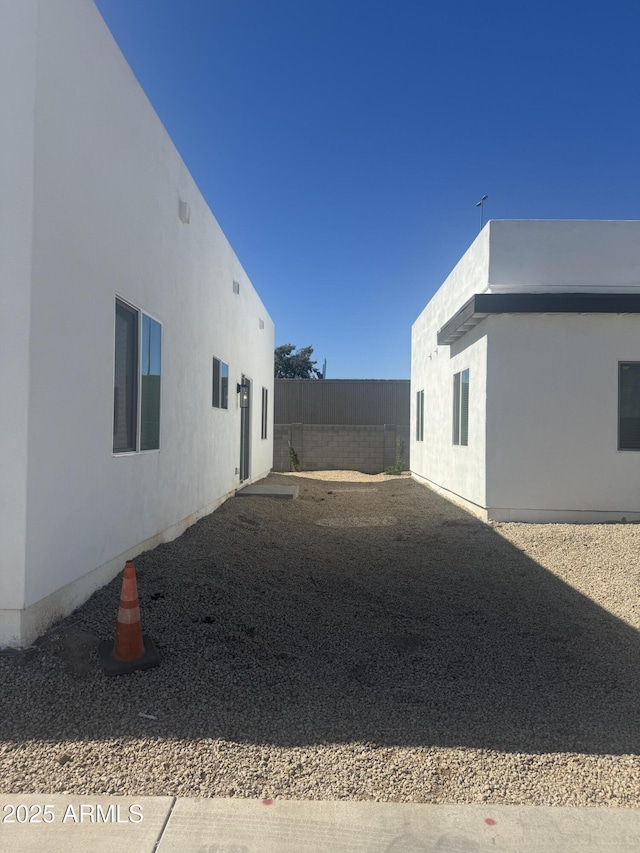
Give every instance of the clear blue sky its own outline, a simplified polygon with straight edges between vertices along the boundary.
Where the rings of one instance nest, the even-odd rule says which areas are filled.
[[[486,192],[485,218],[640,219],[640,2],[636,0],[484,0],[96,0],[99,9],[276,323],[276,344],[312,345],[319,365],[327,358],[329,378],[409,378],[411,324],[479,231],[479,211],[474,205]]]

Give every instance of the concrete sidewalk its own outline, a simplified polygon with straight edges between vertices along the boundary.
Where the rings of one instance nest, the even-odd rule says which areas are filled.
[[[86,853],[281,853],[474,853],[616,853],[636,853],[640,848],[640,810],[554,807],[409,804],[339,801],[298,801],[222,799],[188,799],[168,797],[86,797],[59,795],[0,795],[0,850],[7,853]]]

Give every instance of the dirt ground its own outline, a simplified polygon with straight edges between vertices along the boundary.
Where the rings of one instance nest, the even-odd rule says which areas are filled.
[[[48,632],[31,650],[0,653],[0,789],[4,792],[119,793],[331,799],[640,806],[640,613],[637,607],[639,527],[635,525],[486,525],[407,477],[335,475],[270,475],[266,482],[299,485],[299,499],[233,498],[174,541],[140,555],[136,560],[143,626],[161,650],[160,668],[110,680],[100,670],[94,653],[99,640],[113,637],[120,579],[96,593],[81,609]]]

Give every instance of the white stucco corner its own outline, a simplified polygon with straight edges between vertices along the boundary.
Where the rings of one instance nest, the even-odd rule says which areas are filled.
[[[261,388],[268,389],[272,425],[274,325],[263,303],[91,0],[8,0],[0,5],[0,92],[15,133],[0,136],[0,164],[3,192],[0,202],[0,296],[9,309],[0,316],[0,396],[12,402],[0,422],[4,472],[0,484],[0,645],[29,642],[52,621],[69,612],[122,568],[121,561],[177,534],[232,494],[239,485],[240,413],[235,387],[243,375],[251,379],[253,392],[249,423],[250,464],[247,482],[265,476],[272,468],[272,442],[261,439]],[[113,454],[115,297],[161,324],[160,450]],[[229,365],[228,409],[212,406],[213,358]]]
[[[640,519],[640,452],[618,450],[618,363],[640,361],[640,312],[610,309],[621,299],[640,292],[640,221],[490,221],[416,320],[412,332],[412,421],[411,462],[413,474],[443,493],[494,521],[573,522],[631,521]],[[536,310],[517,313],[491,313],[463,328],[461,336],[449,345],[437,345],[437,333],[475,294],[539,294],[549,306],[557,293],[600,300],[600,308],[581,311]],[[466,368],[470,369],[468,448],[452,445],[453,375]],[[425,391],[425,441],[415,436],[416,394]]]

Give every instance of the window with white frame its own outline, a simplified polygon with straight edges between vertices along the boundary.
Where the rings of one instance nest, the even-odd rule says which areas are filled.
[[[466,369],[454,375],[453,392],[453,445],[468,446],[468,424],[469,402],[469,369]]]
[[[416,392],[416,441],[423,441],[424,437],[424,390]]]
[[[618,369],[618,450],[640,450],[640,362],[619,362]]]
[[[213,360],[213,372],[212,403],[213,407],[228,409],[229,368],[227,364],[214,357]]]
[[[162,328],[160,323],[138,309],[116,297],[115,316],[114,396],[113,453],[129,453],[159,449],[160,443],[161,357]]]
[[[268,425],[268,389],[263,387],[262,390],[261,433],[261,439],[267,439]]]

